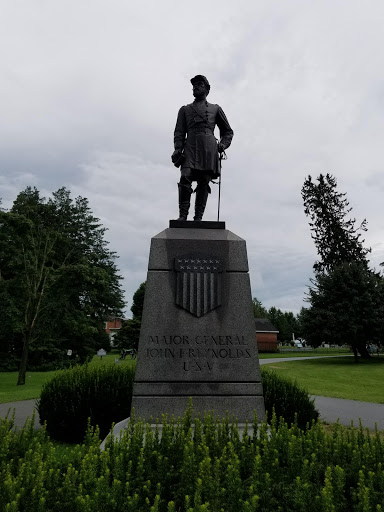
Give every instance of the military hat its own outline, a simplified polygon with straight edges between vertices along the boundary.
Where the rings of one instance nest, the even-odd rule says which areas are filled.
[[[208,90],[210,89],[210,85],[206,77],[202,75],[197,75],[190,80],[190,81],[192,85],[196,82],[198,81],[202,81],[207,86]]]

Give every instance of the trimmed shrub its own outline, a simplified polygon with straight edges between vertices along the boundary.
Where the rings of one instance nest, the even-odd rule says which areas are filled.
[[[81,442],[86,433],[88,416],[91,420],[91,426],[99,425],[101,438],[105,437],[109,431],[112,424],[130,416],[135,366],[130,368],[113,365],[96,367],[96,366],[83,365],[60,371],[50,380],[43,387],[40,399],[37,406],[41,423],[47,421],[47,431],[58,440],[70,442]],[[296,422],[300,428],[306,428],[307,424],[311,425],[319,416],[313,401],[305,390],[296,383],[286,380],[270,370],[262,369],[263,388],[268,421],[270,422],[274,410],[278,418],[282,417],[290,425]]]
[[[101,437],[105,437],[109,431],[113,422],[119,422],[130,415],[135,367],[111,365],[93,366],[86,364],[68,369],[59,371],[53,378],[43,385],[41,396],[37,404],[41,424],[46,422],[48,431],[55,439],[70,442],[82,442],[87,429],[88,417],[93,426],[99,425]]]
[[[314,401],[309,395],[307,391],[299,386],[296,382],[285,379],[274,372],[262,367],[262,377],[265,406],[267,413],[268,423],[272,418],[273,410],[278,418],[282,417],[290,425],[296,422],[299,427],[305,429],[307,424],[311,425],[313,421],[317,421],[319,414],[315,408]]]
[[[226,420],[221,422],[209,415],[205,415],[204,421],[196,420],[194,429],[190,429],[191,419],[188,411],[182,420],[163,423],[162,434],[133,419],[119,442],[109,441],[104,451],[100,452],[98,435],[91,430],[87,434],[84,444],[65,448],[52,444],[43,429],[36,432],[30,424],[16,433],[12,428],[12,423],[0,419],[0,512],[103,512],[220,512],[379,512],[384,510],[384,433],[335,426],[332,432],[327,433],[319,422],[305,432],[296,425],[290,426],[274,417],[268,429],[264,423],[259,429],[257,422],[241,436],[237,427]]]

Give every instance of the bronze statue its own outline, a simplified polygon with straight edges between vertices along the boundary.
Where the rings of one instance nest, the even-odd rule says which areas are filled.
[[[174,133],[174,146],[175,150],[171,158],[176,167],[181,167],[181,178],[178,184],[179,192],[179,221],[186,221],[189,212],[193,181],[197,181],[194,221],[201,221],[205,210],[208,195],[211,191],[209,183],[220,176],[220,155],[230,146],[233,136],[233,132],[223,111],[219,105],[208,103],[206,98],[210,90],[210,85],[206,77],[197,74],[191,81],[193,88],[194,102],[180,108]],[[220,136],[219,142],[214,135],[215,125],[219,126]]]

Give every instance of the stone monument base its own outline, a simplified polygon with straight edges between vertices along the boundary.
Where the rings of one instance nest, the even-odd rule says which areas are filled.
[[[216,229],[203,228],[200,223],[190,222],[187,227],[168,228],[154,237],[151,242],[147,280],[132,405],[136,418],[152,419],[152,424],[164,414],[177,417],[183,415],[191,397],[195,414],[210,410],[222,418],[226,415],[235,416],[240,423],[253,420],[255,410],[260,422],[265,414],[256,340],[256,336],[245,241],[221,226]]]
[[[197,229],[195,228],[202,229],[225,229],[225,222],[221,221],[189,221],[169,220],[169,228],[178,228]]]
[[[108,440],[113,436],[114,441],[118,441],[123,436],[126,429],[129,427],[130,417],[129,417],[117,423],[114,427],[112,435],[112,430],[109,433],[100,444],[100,450],[103,451]],[[236,423],[237,430],[239,434],[240,439],[242,439],[245,431],[247,432],[248,436],[253,437],[255,433],[254,432],[253,423],[249,422],[248,424],[244,423]],[[163,427],[162,423],[155,424],[151,423],[151,429],[153,433],[158,432],[159,437],[161,440]],[[258,437],[260,433],[260,427],[263,421],[258,421],[256,435]],[[191,429],[193,435],[195,426],[192,422]],[[267,431],[268,437],[270,434],[270,428],[271,427],[267,426]]]

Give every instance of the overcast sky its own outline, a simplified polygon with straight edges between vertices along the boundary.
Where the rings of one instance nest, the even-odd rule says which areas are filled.
[[[0,196],[5,207],[10,207],[17,194],[28,185],[35,186],[47,197],[62,185],[89,200],[92,211],[106,227],[111,249],[117,252],[127,300],[127,317],[134,291],[146,278],[150,239],[178,217],[177,190],[179,171],[169,162],[173,147],[173,131],[179,107],[192,101],[190,78],[197,74],[206,75],[212,87],[208,100],[223,107],[235,134],[223,166],[221,220],[226,220],[226,227],[247,241],[252,293],[267,306],[300,312],[316,255],[302,204],[301,189],[306,176],[329,172],[338,179],[338,190],[346,193],[358,222],[367,217],[366,245],[372,247],[371,262],[376,269],[384,259],[383,227],[384,157],[384,3],[380,0],[211,0],[188,2],[180,0],[0,0]],[[204,219],[216,220],[217,187],[213,188]]]

